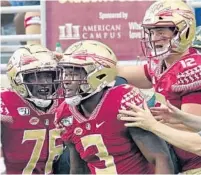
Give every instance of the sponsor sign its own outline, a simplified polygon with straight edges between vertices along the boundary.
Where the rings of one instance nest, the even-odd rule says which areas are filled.
[[[56,42],[60,42],[64,51],[69,45],[75,42],[81,40],[97,40],[102,42],[106,44],[113,49],[117,56],[120,61],[133,60],[143,56],[140,41],[142,34],[141,27],[141,23],[145,12],[152,2],[150,1],[137,1],[132,0],[128,1],[108,1],[99,2],[93,1],[94,2],[88,1],[84,2],[80,1],[77,2],[73,1],[46,1],[47,33],[47,47],[52,50],[56,49],[55,48]]]

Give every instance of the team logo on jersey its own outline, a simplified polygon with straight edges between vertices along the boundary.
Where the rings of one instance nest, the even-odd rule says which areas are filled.
[[[79,127],[76,127],[74,130],[74,134],[77,135],[82,135],[83,131],[83,129]]]
[[[18,113],[19,115],[23,116],[30,115],[30,109],[26,107],[19,107],[18,109],[17,107]]]
[[[32,117],[29,121],[30,124],[33,125],[37,125],[39,122],[39,118],[35,117]]]
[[[66,117],[61,120],[61,122],[63,125],[64,126],[69,126],[73,124],[73,116],[68,116],[70,117]]]

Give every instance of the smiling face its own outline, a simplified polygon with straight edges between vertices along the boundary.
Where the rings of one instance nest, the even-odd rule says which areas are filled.
[[[41,99],[45,99],[50,96],[54,93],[53,83],[55,76],[55,72],[53,71],[42,71],[44,72],[40,72],[25,74],[24,79],[24,83],[28,85],[27,86],[32,95],[37,98]]]
[[[62,78],[63,84],[65,91],[65,95],[68,99],[68,97],[72,97],[76,95],[77,95],[80,90],[80,85],[86,83],[86,77],[87,75],[83,68],[73,67],[65,67],[63,70],[62,76],[63,76]]]

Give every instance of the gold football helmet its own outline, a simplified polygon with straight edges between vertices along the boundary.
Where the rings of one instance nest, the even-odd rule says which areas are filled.
[[[7,65],[7,75],[10,82],[12,88],[20,95],[24,98],[31,100],[33,102],[41,107],[45,107],[50,101],[47,101],[53,99],[53,94],[56,90],[58,86],[53,82],[49,83],[48,85],[50,86],[50,83],[53,89],[51,94],[49,94],[45,96],[41,99],[38,98],[40,97],[33,96],[32,92],[29,87],[31,86],[29,85],[38,85],[44,88],[47,86],[47,81],[42,83],[38,81],[37,82],[38,74],[38,73],[43,72],[51,72],[51,75],[55,76],[54,78],[56,78],[56,68],[57,63],[52,52],[40,45],[27,45],[18,49],[17,49],[11,57]],[[30,75],[31,73],[34,78],[35,82],[27,82],[25,76]]]
[[[194,14],[192,10],[186,3],[181,0],[159,0],[152,4],[148,9],[145,14],[142,25],[143,29],[143,33],[142,44],[143,51],[146,57],[151,58],[155,57],[157,58],[161,56],[165,59],[171,53],[182,53],[186,51],[190,47],[195,36],[195,31],[196,27]],[[173,36],[169,38],[164,38],[169,40],[169,44],[165,46],[165,49],[161,52],[157,54],[156,42],[157,42],[165,39],[163,38],[160,40],[154,40],[152,39],[150,30],[156,28],[170,28],[173,32]],[[149,54],[154,53],[151,55]]]
[[[80,103],[81,100],[88,98],[96,93],[101,91],[104,88],[108,86],[113,86],[115,83],[115,78],[117,74],[116,66],[117,62],[116,57],[114,53],[109,47],[102,43],[97,41],[89,40],[80,41],[75,43],[68,48],[64,53],[64,58],[59,61],[58,66],[61,70],[61,75],[59,80],[63,85],[65,98],[67,102],[72,105],[76,105]],[[66,78],[65,69],[70,67],[74,69],[79,68],[84,70],[86,75],[84,78],[82,77],[75,79],[74,72],[72,74],[70,80]],[[77,92],[73,96],[69,96],[66,92],[69,91],[65,88],[65,84],[71,84],[76,81],[79,82],[79,88]]]

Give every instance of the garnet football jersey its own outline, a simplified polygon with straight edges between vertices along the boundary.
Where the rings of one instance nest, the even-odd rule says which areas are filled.
[[[154,172],[153,166],[148,163],[148,162],[142,154],[135,143],[132,139],[129,133],[127,128],[124,126],[124,122],[117,119],[118,111],[120,109],[126,109],[125,103],[130,102],[134,103],[140,107],[143,103],[143,99],[141,95],[139,90],[129,85],[122,85],[116,87],[110,88],[104,95],[100,102],[92,113],[89,118],[85,118],[76,108],[68,105],[64,102],[58,107],[56,114],[56,122],[62,124],[66,129],[65,133],[62,134],[62,140],[74,143],[76,149],[80,154],[81,158],[87,162],[89,167],[92,174],[151,174],[155,173]]]
[[[189,49],[189,54],[185,55],[164,71],[162,71],[163,67],[162,63],[152,60],[151,64],[145,65],[145,72],[148,79],[152,82],[156,92],[160,93],[165,96],[167,100],[168,100],[175,106],[181,109],[181,105],[185,103],[194,103],[201,104],[201,55],[197,53],[195,49]],[[175,148],[176,153],[178,157],[182,167],[182,171],[186,171],[192,169],[201,168],[201,157],[191,153],[182,150],[177,148]]]
[[[58,100],[54,102],[51,108],[46,113],[38,110],[35,107],[11,90],[5,89],[1,91],[1,109],[2,143],[3,155],[4,155],[7,172],[9,174],[46,174],[51,173],[53,160],[62,153],[63,147],[62,141],[60,137],[60,132],[55,128],[54,123],[54,115],[56,107],[61,103]]]

